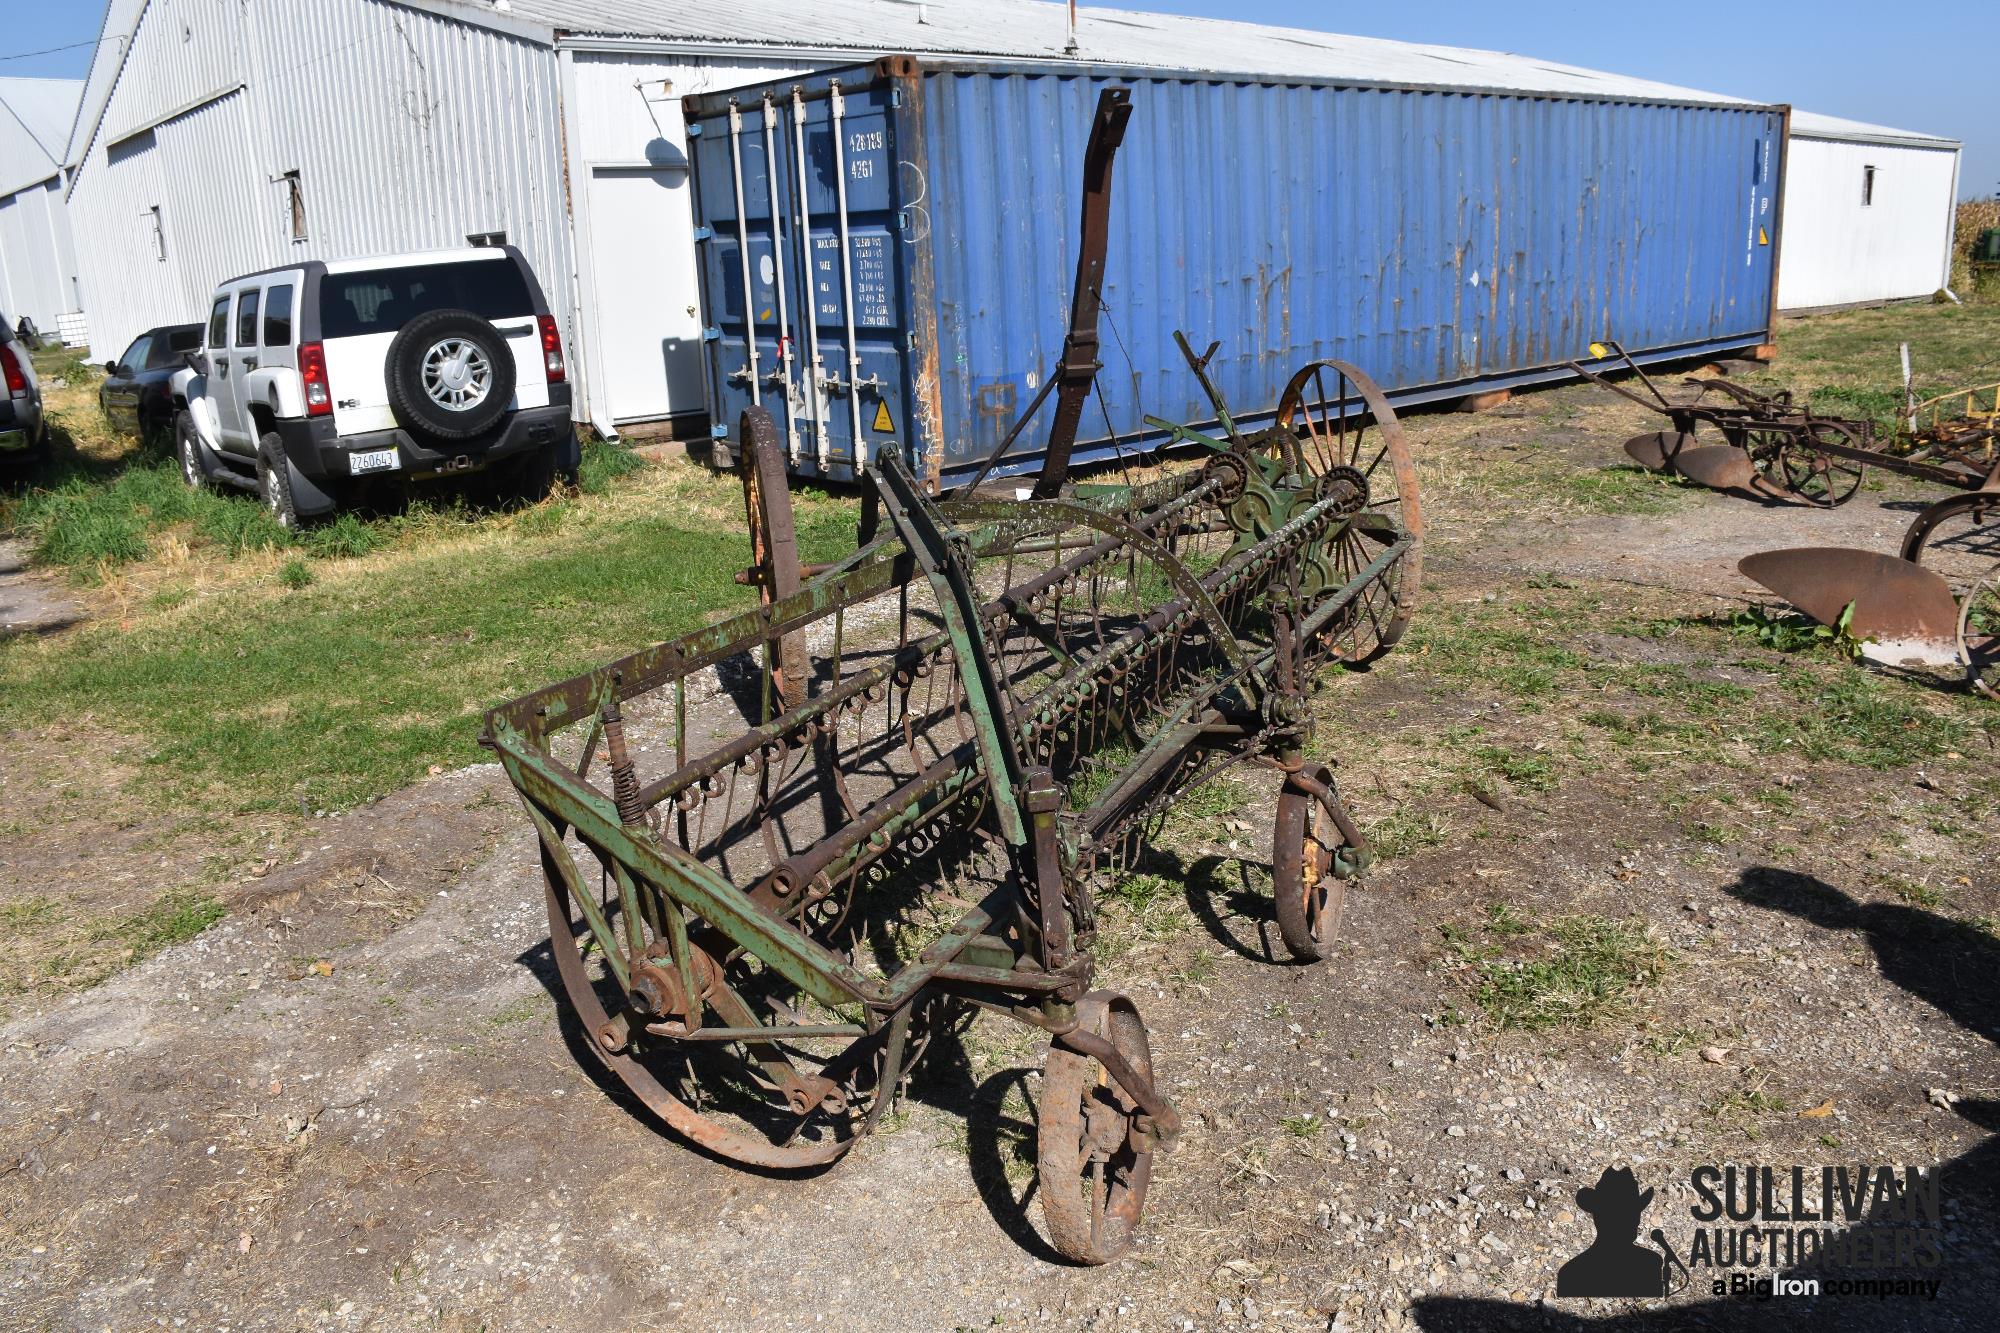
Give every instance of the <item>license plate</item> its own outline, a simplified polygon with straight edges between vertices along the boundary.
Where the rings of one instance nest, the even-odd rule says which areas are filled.
[[[394,447],[385,449],[353,453],[349,455],[351,475],[395,469],[399,466],[398,451]]]

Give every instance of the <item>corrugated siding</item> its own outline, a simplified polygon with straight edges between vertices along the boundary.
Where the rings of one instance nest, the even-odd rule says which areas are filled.
[[[1213,416],[1172,335],[1221,343],[1209,371],[1246,425],[1268,420],[1293,372],[1318,358],[1351,361],[1407,400],[1547,377],[1597,339],[1615,338],[1640,354],[1721,350],[1765,341],[1769,327],[1780,117],[1771,111],[1207,79],[1037,67],[952,67],[923,74],[919,128],[899,114],[887,164],[849,164],[849,204],[856,236],[881,235],[901,277],[892,327],[869,313],[889,306],[875,291],[856,292],[864,378],[886,357],[896,378],[884,397],[921,423],[939,417],[925,439],[896,438],[947,473],[976,464],[1004,435],[1058,358],[1072,282],[1085,140],[1098,92],[1113,81],[1132,87],[1134,110],[1116,166],[1096,402],[1085,415],[1083,447],[1150,437],[1146,414],[1198,423]],[[701,219],[716,228],[704,262],[711,400],[726,425],[747,399],[740,273],[724,112],[709,106],[695,158]],[[839,367],[844,352],[828,103],[809,100],[809,181],[823,366]],[[848,88],[850,148],[879,120],[893,89],[849,70],[804,80],[810,90],[838,77]],[[751,254],[769,247],[761,153],[744,156]],[[844,473],[853,421],[836,410],[828,424],[830,470]],[[776,347],[765,279],[755,279],[760,341]],[[777,192],[787,213],[796,170],[781,162]],[[925,386],[933,322],[938,384]],[[788,268],[799,280],[808,264],[794,253]],[[809,352],[812,329],[790,333]]]
[[[468,232],[505,230],[533,262],[566,328],[571,320],[571,262],[562,189],[562,154],[554,55],[546,47],[378,0],[291,0],[283,5],[240,5],[234,0],[154,0],[140,17],[132,54],[104,112],[106,127],[133,126],[210,86],[213,73],[164,70],[182,60],[183,30],[161,20],[193,17],[204,23],[204,42],[227,53],[230,75],[248,88],[168,123],[113,153],[99,134],[72,187],[72,206],[96,338],[118,345],[153,324],[199,318],[213,284],[239,273],[290,261],[459,245]],[[307,214],[307,240],[293,241],[287,188],[276,177],[299,171]],[[168,260],[154,258],[146,211],[158,203],[168,222]]]
[[[1784,206],[1785,238],[1779,283],[1779,308],[1793,309],[1928,296],[1947,283],[1957,150],[1849,143],[1793,137]],[[1863,168],[1876,167],[1873,203],[1862,204]]]
[[[1612,336],[1639,350],[1758,338],[1769,325],[1770,245],[1757,243],[1777,180],[1768,154],[1779,122],[1766,112],[1443,93],[1133,79],[1135,110],[1117,163],[1099,396],[1117,434],[1140,434],[1143,414],[1195,421],[1211,413],[1171,339],[1178,327],[1199,346],[1223,340],[1211,371],[1241,413],[1268,412],[1293,369],[1318,357],[1351,360],[1394,391],[1505,377],[1586,355],[1590,340]],[[1009,420],[975,411],[978,392],[1011,382],[1023,404],[1060,349],[1073,266],[1080,166],[1091,108],[1105,80],[1066,75],[935,74],[926,79],[927,156],[938,179],[933,208],[945,406],[951,462],[996,442]],[[1095,406],[1085,432],[1105,434]]]
[[[989,56],[1021,62],[1070,58],[1108,64],[1411,86],[1490,89],[1661,101],[1749,104],[1742,99],[1546,61],[1528,55],[1356,36],[1334,32],[1085,5],[1077,7],[1073,33],[1068,5],[1032,0],[725,0],[510,0],[509,17],[544,23],[567,34],[730,44],[777,50],[849,61],[882,53]]]
[[[133,51],[138,58],[125,62],[98,136],[99,149],[146,125],[244,82],[241,36],[243,5],[240,0],[148,0],[134,37]]]
[[[0,198],[0,311],[11,324],[26,314],[41,329],[53,336],[60,315],[78,309],[73,252],[59,181],[51,180]]]
[[[238,260],[254,250],[255,233],[230,203],[251,196],[254,180],[244,93],[233,94],[161,125],[106,152],[100,145],[72,185],[69,209],[84,281],[85,308],[91,313],[94,350],[112,354],[145,329],[158,323],[195,321],[206,308],[209,288],[217,280],[256,265]],[[152,210],[158,208],[165,250],[163,259],[156,243]]]

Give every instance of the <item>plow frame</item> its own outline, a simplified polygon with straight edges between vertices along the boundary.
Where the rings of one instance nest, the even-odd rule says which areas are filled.
[[[1841,504],[1855,492],[1868,465],[1961,491],[2000,491],[2000,383],[1961,388],[1908,404],[1896,431],[1883,438],[1873,421],[1820,414],[1794,403],[1788,390],[1766,395],[1723,380],[1687,380],[1699,390],[1695,400],[1672,401],[1620,345],[1611,342],[1594,345],[1636,375],[1646,390],[1643,394],[1609,378],[1602,368],[1572,360],[1570,367],[1588,381],[1668,418],[1673,432],[1628,441],[1627,452],[1642,464],[1724,490],[1746,490],[1771,498],[1827,506]],[[1696,431],[1702,423],[1715,427],[1749,465],[1725,457],[1721,448],[1695,445]],[[1701,401],[1713,391],[1732,399],[1728,404]],[[1835,469],[1831,460],[1854,466]]]

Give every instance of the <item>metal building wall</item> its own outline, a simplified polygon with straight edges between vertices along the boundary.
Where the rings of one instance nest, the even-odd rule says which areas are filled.
[[[704,414],[701,326],[682,96],[807,72],[804,64],[613,50],[565,51],[564,104],[567,110],[582,341],[589,414],[594,421],[619,423]]]
[[[237,263],[239,255],[254,253],[253,239],[230,204],[246,194],[251,168],[245,141],[248,123],[243,92],[237,91],[122,139],[99,136],[73,181],[68,198],[94,351],[113,356],[141,331],[156,324],[197,320],[206,307],[209,288],[216,280],[257,265]]]
[[[96,341],[119,346],[150,325],[199,318],[212,285],[235,274],[293,260],[459,245],[470,232],[504,230],[532,261],[566,330],[573,328],[572,263],[563,193],[561,132],[554,53],[544,44],[382,0],[295,0],[246,6],[234,0],[148,0],[96,133],[81,156],[69,199]],[[304,240],[294,240],[286,172],[298,171],[307,225]],[[159,259],[152,241],[151,208],[160,207],[167,255]]]
[[[73,246],[59,178],[54,178],[0,198],[0,310],[11,323],[27,315],[48,336],[56,334],[60,315],[80,309]]]
[[[1929,296],[1948,283],[1959,150],[1807,138],[1792,136],[1783,214],[1785,237],[1778,286],[1779,309],[1796,310]],[[1864,166],[1876,167],[1872,204],[1862,204]]]

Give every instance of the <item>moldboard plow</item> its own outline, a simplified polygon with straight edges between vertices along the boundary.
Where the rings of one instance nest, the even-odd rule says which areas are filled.
[[[2000,562],[2000,529],[2000,384],[1959,389],[1918,402],[1910,395],[1896,430],[1883,436],[1873,421],[1823,416],[1793,402],[1789,392],[1763,394],[1722,380],[1689,380],[1699,390],[1693,399],[1673,402],[1617,343],[1593,345],[1593,353],[1621,360],[1643,386],[1643,393],[1607,379],[1596,368],[1570,363],[1586,379],[1669,418],[1671,429],[1637,436],[1625,444],[1627,454],[1647,468],[1679,475],[1713,489],[1818,507],[1836,507],[1854,496],[1870,465],[1958,491],[1927,506],[1915,516],[1896,555],[1844,547],[1794,548],[1757,553],[1740,561],[1739,570],[1813,618],[1862,640],[1864,654],[1885,663],[1962,669],[1971,687],[2000,698]],[[1722,443],[1701,443],[1697,433],[1704,424],[1722,435]]]
[[[1404,434],[1378,389],[1350,365],[1317,362],[1296,375],[1270,428],[1243,433],[1211,386],[1220,434],[1175,426],[1176,438],[1209,451],[1204,463],[1142,485],[1068,485],[1061,462],[1094,366],[1074,325],[1045,468],[1029,496],[929,498],[898,451],[884,447],[869,470],[858,550],[817,571],[798,568],[781,433],[758,407],[741,418],[742,468],[761,603],[749,611],[493,709],[486,733],[540,837],[554,963],[587,1045],[649,1107],[694,1145],[755,1168],[811,1168],[835,1161],[880,1120],[928,1044],[984,1009],[1049,1033],[1038,1117],[1038,1187],[1051,1241],[1075,1262],[1106,1262],[1133,1241],[1155,1156],[1174,1142],[1180,1119],[1156,1082],[1144,1024],[1130,1000],[1094,988],[1095,874],[1129,866],[1179,796],[1237,764],[1260,764],[1278,775],[1273,874],[1277,928],[1295,958],[1321,958],[1337,932],[1346,882],[1368,858],[1327,766],[1311,761],[1310,689],[1326,666],[1367,664],[1403,635],[1417,596],[1422,520]],[[1112,89],[1088,157],[1108,174],[1098,138],[1123,128]]]

